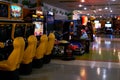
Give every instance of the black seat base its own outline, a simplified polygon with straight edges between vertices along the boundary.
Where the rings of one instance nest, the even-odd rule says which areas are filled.
[[[45,65],[46,64],[50,63],[52,57],[51,54],[49,55],[44,55],[43,61]]]
[[[21,64],[19,70],[19,74],[22,75],[28,75],[32,73],[32,62],[28,64]]]
[[[20,80],[19,77],[19,73],[18,69],[14,71],[4,71],[0,70],[0,80]]]
[[[43,58],[39,59],[33,59],[32,63],[32,67],[35,68],[39,68],[43,67]]]

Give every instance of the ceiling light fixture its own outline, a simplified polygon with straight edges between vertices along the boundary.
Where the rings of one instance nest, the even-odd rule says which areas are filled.
[[[110,12],[113,12],[111,9]]]
[[[100,11],[102,11],[102,9],[97,9]]]
[[[115,1],[117,0],[110,0],[114,2]]]
[[[87,10],[86,6],[85,8],[84,6],[84,10]]]
[[[81,2],[85,2],[85,0],[81,0]]]
[[[82,7],[84,5],[79,4],[79,7]]]
[[[88,16],[91,14],[87,13]]]
[[[109,7],[105,7],[105,10],[109,9],[107,8]]]

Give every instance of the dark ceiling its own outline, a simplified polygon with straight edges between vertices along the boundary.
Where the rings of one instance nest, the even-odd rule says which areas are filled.
[[[119,15],[120,13],[120,0],[85,0],[85,2],[80,2],[83,0],[42,0],[42,2],[52,5],[56,7],[58,7],[69,11],[78,10],[79,10],[80,14],[102,14],[100,15],[105,14],[115,14]],[[81,7],[77,6],[81,4],[82,6]]]

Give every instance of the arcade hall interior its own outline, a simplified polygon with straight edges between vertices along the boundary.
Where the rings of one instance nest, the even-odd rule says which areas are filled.
[[[0,80],[120,80],[120,0],[0,0]]]

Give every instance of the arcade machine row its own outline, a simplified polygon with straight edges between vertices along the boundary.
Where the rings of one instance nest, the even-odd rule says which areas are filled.
[[[23,37],[25,41],[25,45],[26,43],[25,47],[27,47],[28,41],[27,41],[29,36],[32,35],[34,35],[34,31],[35,27],[33,24],[29,23],[15,23],[13,24],[12,33],[12,38],[14,41],[14,38],[19,37]]]
[[[30,23],[22,23],[23,16],[23,12],[22,9],[23,9],[21,5],[16,4],[12,4],[5,2],[1,2],[0,0],[0,11],[2,11],[0,14],[0,22],[1,20],[0,25],[0,60],[7,59],[9,55],[13,49],[12,43],[15,37],[21,36],[23,37],[27,37],[32,34],[34,34],[34,25]]]

